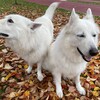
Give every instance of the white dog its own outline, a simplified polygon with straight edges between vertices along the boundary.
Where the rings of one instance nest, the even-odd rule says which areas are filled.
[[[51,72],[54,78],[54,83],[55,81],[57,95],[61,98],[63,97],[63,94],[61,84],[61,77],[66,78],[72,79],[75,82],[77,90],[78,90],[80,94],[84,95],[86,94],[85,89],[81,86],[80,81],[80,74],[85,70],[87,62],[89,62],[91,59],[91,57],[95,56],[98,52],[97,46],[98,40],[99,29],[97,25],[94,21],[93,16],[90,8],[89,10],[88,8],[86,16],[82,19],[81,20],[77,14],[76,15],[74,8],[73,10],[68,24],[64,26],[64,27],[61,31],[59,35],[55,41],[51,46],[46,57],[42,66],[43,66],[43,68]]]
[[[54,29],[52,21],[54,13],[59,3],[60,2],[54,2],[56,3],[52,3],[46,11],[46,12],[43,16],[36,19],[34,20],[36,21],[31,21],[31,20],[23,16],[15,14],[11,14],[4,17],[4,19],[1,19],[0,22],[0,37],[6,38],[5,39],[6,43],[5,45],[9,47],[22,57],[22,58],[28,62],[29,66],[27,70],[28,73],[30,73],[32,69],[33,64],[37,63],[39,69],[41,68],[41,65],[45,55],[46,55],[48,48],[51,44],[53,40],[53,29]],[[41,76],[41,72],[39,70],[38,72],[38,79],[41,80],[43,76]],[[39,77],[40,76],[42,77]]]

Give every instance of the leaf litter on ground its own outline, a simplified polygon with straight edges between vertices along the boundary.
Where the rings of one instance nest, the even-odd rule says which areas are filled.
[[[4,39],[0,38],[0,99],[3,100],[45,100],[59,100],[58,96],[56,94],[55,89],[55,85],[53,84],[53,80],[52,75],[48,72],[44,70],[43,69],[44,76],[44,80],[41,82],[38,81],[36,77],[36,65],[34,65],[33,69],[31,74],[28,75],[25,70],[26,70],[28,66],[26,62],[15,54],[10,48],[4,46]],[[64,95],[65,96],[61,99],[64,100],[100,100],[100,53],[92,59],[91,62],[88,63],[87,68],[81,75],[81,83],[83,87],[85,87],[87,93],[86,96],[81,96],[77,91],[74,84],[71,80],[62,80],[62,84]],[[66,13],[59,11],[57,11],[54,17],[53,24],[54,22],[54,33],[55,39],[60,30],[68,21],[70,12]],[[8,14],[9,14],[12,12],[23,15],[33,20],[38,17],[42,15],[43,15],[44,12],[40,9],[39,9],[32,11],[31,11],[27,9],[21,9],[19,12],[17,6],[13,6],[12,9],[12,11],[8,11],[1,14],[0,17],[1,18]],[[100,19],[96,18],[96,22],[100,25]],[[99,49],[100,47],[100,42],[99,44]],[[81,15],[80,15],[81,17],[83,16]]]

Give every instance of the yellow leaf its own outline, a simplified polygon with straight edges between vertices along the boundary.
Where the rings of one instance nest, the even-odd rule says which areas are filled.
[[[24,96],[26,97],[30,95],[30,90],[29,92],[28,90],[24,92]]]
[[[54,88],[51,88],[50,91],[54,91]]]
[[[85,71],[84,76],[87,76],[89,74],[86,72]]]
[[[94,91],[92,92],[95,97],[99,96],[99,92],[98,91]]]
[[[27,69],[28,67],[28,65],[26,65],[25,64],[24,69]]]
[[[75,98],[75,100],[79,100],[81,99]]]
[[[32,86],[33,85],[33,81],[30,80],[29,82]]]
[[[20,65],[18,65],[18,68],[22,68],[22,66]]]
[[[68,96],[67,97],[71,95],[71,93],[69,93],[64,96]]]
[[[95,83],[91,81],[89,83],[92,85]]]
[[[95,91],[99,91],[100,89],[99,87],[95,87],[94,90]]]
[[[11,73],[9,73],[5,78],[6,82],[11,76]]]
[[[17,98],[19,95],[17,92],[16,94]]]
[[[89,66],[89,69],[94,70],[94,66]]]

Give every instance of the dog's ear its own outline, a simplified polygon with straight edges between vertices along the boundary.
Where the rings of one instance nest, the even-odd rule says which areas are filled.
[[[78,13],[77,15],[74,8],[73,7],[71,14],[69,21],[69,24],[71,24],[78,20],[79,18]]]
[[[90,8],[88,8],[86,14],[86,16],[84,18],[86,19],[94,22],[94,20],[92,12]]]
[[[40,27],[42,24],[41,23],[37,23],[33,22],[32,24],[31,22],[30,28],[33,30]]]

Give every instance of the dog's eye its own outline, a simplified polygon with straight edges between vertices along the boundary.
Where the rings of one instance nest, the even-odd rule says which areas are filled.
[[[10,23],[14,23],[15,22],[11,19],[8,19],[9,24]]]
[[[76,36],[80,37],[85,37],[85,35],[83,34],[79,35]]]
[[[96,37],[96,34],[94,34],[93,37]]]

